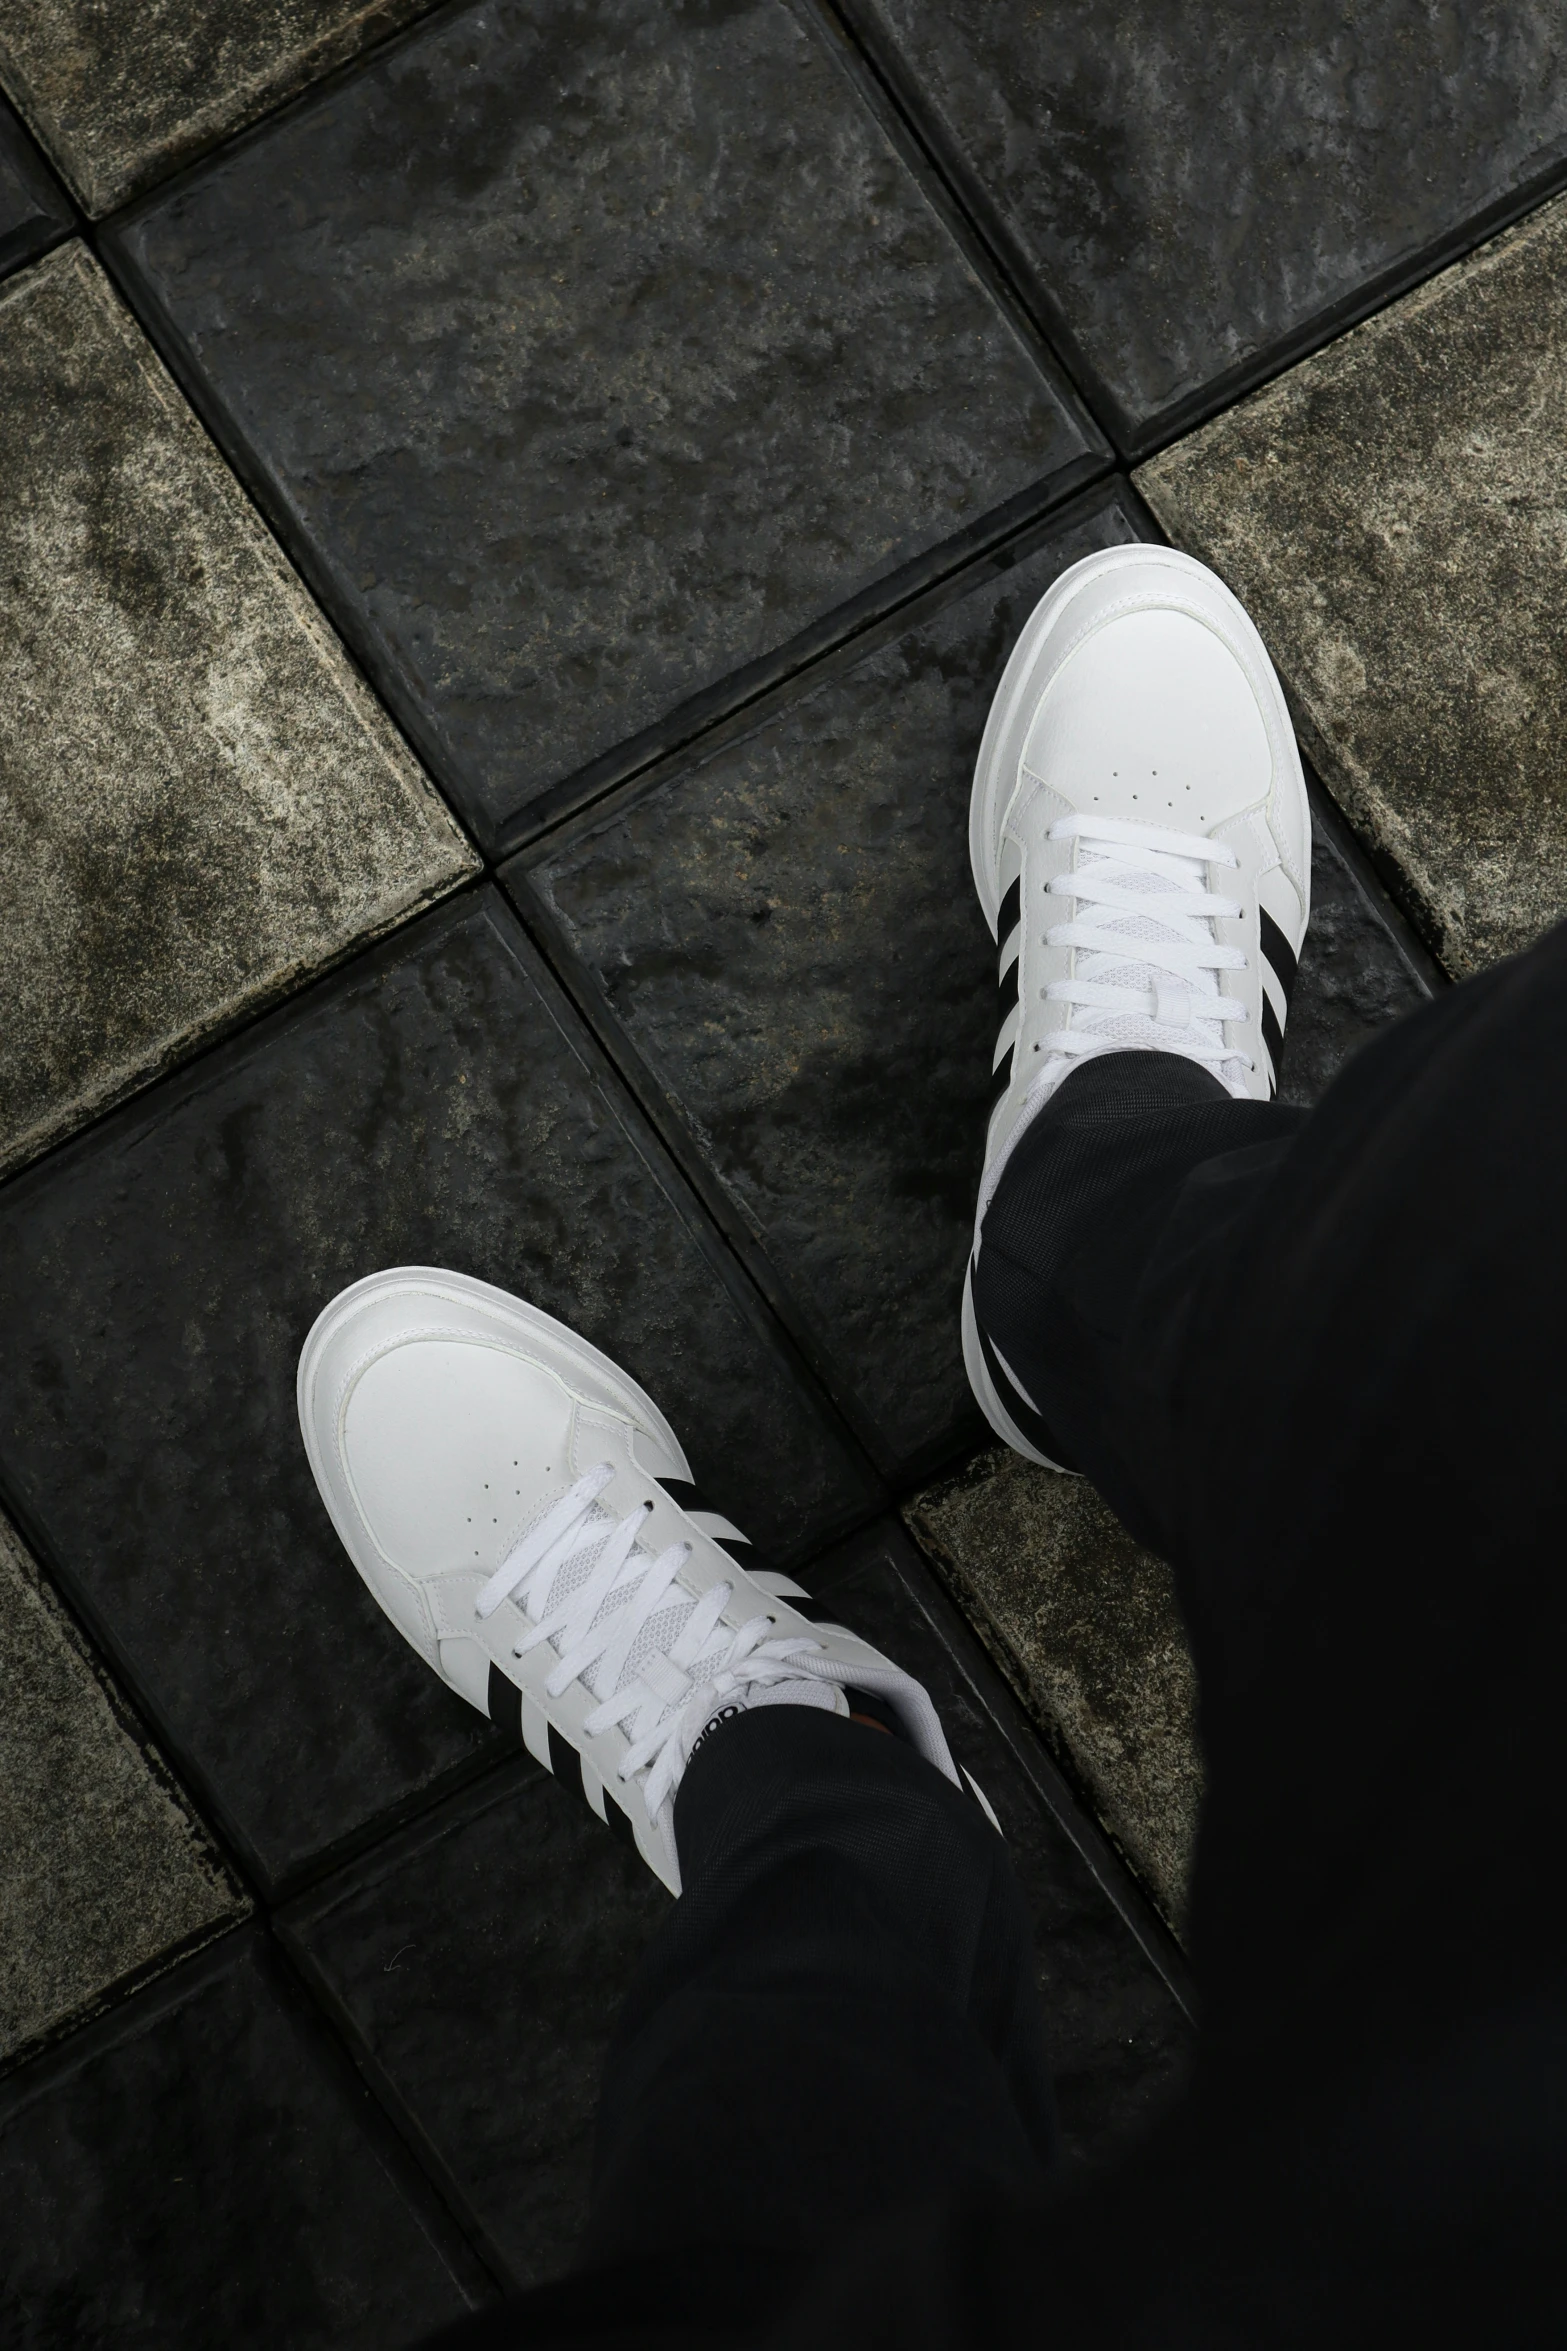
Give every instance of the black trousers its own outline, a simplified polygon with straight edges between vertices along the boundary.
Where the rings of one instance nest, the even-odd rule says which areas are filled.
[[[1198,1667],[1208,1780],[1190,1924],[1204,2020],[1197,2081],[1182,2110],[1130,2166],[1072,2193],[1051,2180],[1052,2121],[1023,1918],[1002,1849],[975,1809],[903,1747],[870,1729],[782,1709],[728,1725],[694,1760],[676,1814],[687,1887],[630,2000],[604,2088],[595,2215],[577,2274],[454,2332],[454,2345],[693,2343],[704,2337],[947,2347],[1053,2337],[1100,2346],[1567,2340],[1567,1935],[1561,1890],[1567,1816],[1567,929],[1377,1039],[1310,1114],[1228,1100],[1198,1068],[1158,1055],[1113,1055],[1075,1072],[1020,1144],[986,1220],[975,1290],[979,1317],[1059,1458],[1075,1463],[1176,1570]]]

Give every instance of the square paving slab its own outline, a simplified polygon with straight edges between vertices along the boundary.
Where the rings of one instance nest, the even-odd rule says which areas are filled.
[[[593,2119],[608,2038],[643,1947],[668,1910],[668,1896],[575,1796],[531,1765],[519,1764],[457,1798],[289,1906],[281,1930],[393,2109],[420,2143],[495,2269],[521,2285],[561,2269],[586,2220]],[[1035,1920],[1040,1980],[1056,2061],[1067,2161],[1095,2162],[1135,2140],[1172,2095],[1189,2055],[1190,2028],[1176,1997],[1028,1776],[1026,1728],[1015,1746],[981,1695],[986,1666],[942,1602],[900,1528],[877,1528],[804,1576],[928,1685],[958,1754],[983,1782],[1011,1843]]]
[[[1325,781],[1398,870],[1433,944],[1456,975],[1523,947],[1567,911],[1567,804],[1559,752],[1567,717],[1562,656],[1562,556],[1567,514],[1561,451],[1567,440],[1567,203],[1557,202],[1142,468],[1137,480],[1175,540],[1214,564],[1249,605],[1286,679]]]
[[[781,1346],[755,1294],[555,988],[500,895],[487,889],[434,913],[0,1191],[0,1480],[208,1808],[271,1885],[498,1750],[498,1734],[434,1677],[379,1612],[332,1534],[304,1460],[293,1399],[297,1352],[317,1312],[351,1279],[399,1262],[447,1265],[516,1290],[580,1328],[657,1394],[716,1503],[780,1558],[797,1557],[875,1508],[871,1476]]]
[[[74,221],[73,210],[11,109],[0,99],[0,276],[13,270],[70,231]]]
[[[119,1988],[202,1941],[244,1913],[247,1904],[204,1829],[7,1522],[0,1516],[0,2067],[40,2037],[84,2016]]]
[[[1435,7],[1427,0],[1305,0],[1283,12],[1245,0],[1052,1],[1050,6],[999,5],[997,0],[842,0],[1001,242],[1044,313],[1060,322],[1098,381],[1124,446],[1145,447],[1189,407],[1216,407],[1232,386],[1403,282],[1567,160],[1567,62],[1555,0],[1511,0],[1506,8]]]
[[[906,1508],[909,1524],[1041,1723],[1104,1825],[1124,1851],[1168,1920],[1178,1926],[1184,1910],[1203,1777],[1196,1727],[1196,1682],[1170,1569],[1133,1542],[1088,1481],[1037,1467],[1000,1447],[983,1454],[958,1476],[925,1490]]]
[[[476,861],[407,749],[364,687],[94,259],[74,242],[0,285],[0,763],[0,1170],[36,1152],[219,1030],[452,886]]]
[[[973,1416],[959,1345],[957,1305],[972,1225],[993,1052],[995,951],[970,884],[966,826],[974,758],[1000,669],[1029,611],[1064,566],[1094,548],[1138,536],[1136,502],[1112,499],[978,566],[967,592],[918,616],[693,766],[629,789],[509,866],[506,880],[543,923],[600,1019],[613,1025],[707,1172],[715,1199],[827,1379],[889,1469],[902,1471],[959,1443]],[[1318,907],[1294,1001],[1285,1082],[1314,1090],[1378,1022],[1422,993],[1381,892],[1360,880],[1341,825],[1316,853]]]
[[[483,2280],[351,2073],[259,1937],[236,1935],[0,2088],[0,2259],[10,2351],[274,2351],[401,2351],[485,2296]]]
[[[510,845],[561,779],[636,759],[623,747],[652,728],[690,732],[692,699],[729,698],[839,624],[832,615],[924,566],[1011,502],[1064,486],[1098,464],[1094,435],[1015,335],[818,31],[782,0],[489,0],[439,17],[151,204],[114,235],[121,266],[379,687],[488,846]]]
[[[88,211],[98,216],[270,108],[382,34],[419,14],[427,0],[157,0],[9,0],[0,21],[0,77]]]

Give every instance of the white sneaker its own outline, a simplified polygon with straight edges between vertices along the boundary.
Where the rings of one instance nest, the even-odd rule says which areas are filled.
[[[1030,617],[1004,671],[981,744],[971,802],[969,850],[977,891],[1000,950],[999,1031],[992,1106],[963,1311],[964,1354],[973,1390],[996,1433],[1024,1455],[1053,1467],[1006,1408],[1007,1366],[990,1364],[975,1318],[971,1285],[984,1215],[1013,1147],[1064,1078],[1086,1057],[1127,1049],[1171,1051],[1203,1064],[1237,1099],[1271,1099],[1310,900],[1310,818],[1302,771],[1284,696],[1260,637],[1238,600],[1208,568],[1170,549],[1133,544],[1089,556],[1065,571]]]
[[[788,1577],[749,1566],[747,1540],[699,1495],[673,1431],[643,1391],[609,1359],[546,1313],[463,1274],[416,1267],[377,1272],[347,1289],[319,1315],[299,1359],[298,1407],[307,1455],[329,1514],[354,1564],[393,1623],[442,1678],[554,1773],[580,1787],[589,1805],[678,1894],[681,1881],[673,1834],[674,1797],[688,1758],[716,1723],[759,1704],[795,1702],[850,1714],[849,1689],[869,1695],[929,1762],[984,1804],[968,1775],[958,1775],[928,1694],[874,1649],[840,1626],[811,1622],[806,1594]]]

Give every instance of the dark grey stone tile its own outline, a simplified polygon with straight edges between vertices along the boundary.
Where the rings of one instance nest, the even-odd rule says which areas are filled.
[[[30,260],[72,228],[73,210],[9,106],[0,96],[0,276]]]
[[[5,2275],[6,2344],[17,2351],[308,2351],[396,2351],[473,2306],[474,2270],[336,2053],[330,2052],[261,1938],[245,1933],[190,1964],[0,2090],[0,2271]]]
[[[0,1472],[16,1514],[96,1629],[175,1760],[264,1880],[274,1885],[494,1750],[494,1733],[431,1675],[380,1614],[335,1541],[305,1466],[293,1405],[296,1353],[317,1310],[349,1279],[398,1261],[447,1264],[515,1289],[582,1328],[655,1392],[688,1446],[698,1476],[760,1543],[794,1556],[875,1507],[871,1477],[780,1348],[753,1292],[549,980],[497,892],[482,891],[437,911],[0,1191]]]
[[[1355,838],[1321,790],[1312,789],[1312,906],[1286,1033],[1280,1099],[1306,1108],[1315,1103],[1346,1061],[1387,1022],[1417,1008],[1444,984],[1444,976],[1388,899]]]
[[[1504,10],[1435,6],[1432,0],[1305,0],[1283,12],[1243,0],[1058,1],[1049,7],[996,6],[996,0],[842,0],[961,176],[1046,312],[1061,321],[1101,383],[1127,445],[1144,446],[1185,403],[1215,404],[1234,371],[1257,371],[1423,265],[1567,161],[1567,59],[1555,0],[1516,0]]]
[[[244,1914],[248,1904],[187,1801],[5,1519],[0,1516],[0,2065],[10,2064],[25,2047],[92,2012],[119,1988],[196,1946]]]
[[[923,1682],[937,1704],[955,1757],[982,1785],[1002,1825],[1034,1920],[1036,1961],[1063,2132],[1063,2158],[1072,2169],[1092,2168],[1127,2152],[1170,2102],[1184,2079],[1192,2050],[1189,1984],[1179,1955],[1055,1773],[1015,1701],[900,1526],[884,1521],[802,1571],[802,1582],[843,1610],[844,1618]]]
[[[476,2228],[492,2265],[517,2287],[541,2281],[566,2267],[586,2219],[598,2085],[616,2016],[642,1949],[669,1907],[670,1898],[637,1857],[627,1854],[569,1790],[533,1765],[517,1764],[340,1873],[282,1913],[279,1928],[316,1989],[359,2049],[387,2103]]]
[[[1090,549],[1138,535],[1113,497],[1079,521],[982,565],[970,589],[776,710],[757,728],[674,776],[632,791],[526,855],[506,878],[531,894],[567,956],[686,1124],[732,1214],[757,1243],[802,1335],[889,1465],[900,1466],[953,1443],[972,1411],[961,1359],[957,1306],[978,1178],[994,1036],[994,948],[970,884],[966,830],[973,763],[994,686],[1023,620],[1060,570]]]
[[[1560,293],[1567,262],[1567,200],[1559,200],[1149,462],[1137,479],[1173,540],[1214,565],[1249,605],[1290,690],[1304,739],[1333,797],[1397,872],[1427,938],[1456,977],[1518,950],[1567,913],[1567,814],[1552,749],[1567,718],[1561,651],[1561,448],[1567,436],[1567,325]]]
[[[240,7],[221,0],[8,0],[0,28],[0,75],[88,212],[100,215],[428,7],[430,0],[248,0]]]
[[[548,926],[599,1016],[613,1025],[687,1135],[737,1233],[758,1251],[783,1310],[888,1467],[905,1470],[959,1442],[971,1412],[956,1305],[971,1231],[994,1037],[994,949],[970,887],[966,824],[974,758],[998,673],[1029,610],[1060,569],[1091,548],[1138,536],[1135,503],[1111,497],[1078,520],[978,568],[967,591],[819,681],[702,760],[608,802],[520,858],[505,877]],[[1319,912],[1297,987],[1286,1062],[1291,1087],[1314,1094],[1357,1042],[1420,990],[1386,912],[1346,867],[1342,831],[1316,850]]]
[[[406,747],[361,681],[95,260],[74,241],[0,286],[0,883],[0,1170],[35,1154],[211,1037],[463,881],[478,862]]]
[[[674,728],[838,624],[830,617],[1043,486],[1063,488],[1095,463],[1093,434],[1024,348],[811,23],[783,0],[484,0],[438,18],[145,207],[113,240],[141,301],[375,680],[488,846],[509,845],[561,779],[631,758],[628,741]]]

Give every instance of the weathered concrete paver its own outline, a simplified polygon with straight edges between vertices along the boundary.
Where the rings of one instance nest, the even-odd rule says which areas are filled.
[[[915,1497],[904,1512],[909,1525],[1023,1697],[1171,1924],[1179,1928],[1184,1910],[1202,1781],[1194,1672],[1168,1566],[1134,1542],[1087,1480],[1042,1469],[998,1447]]]
[[[478,862],[399,737],[368,693],[95,261],[73,242],[0,287],[0,622],[0,1170],[31,1156],[225,1027],[460,882]]]
[[[139,1739],[83,1641],[5,1519],[0,1516],[0,2065],[44,2034],[92,2011],[114,1988],[243,1916],[249,1905],[164,1767]]]
[[[1567,911],[1567,670],[1563,663],[1563,572],[1567,519],[1567,201],[1560,200],[1139,469],[1137,483],[1177,543],[1216,566],[1249,606],[1292,693],[1308,745],[1340,803],[1402,873],[1411,902],[1448,969],[1462,976],[1526,945]]]
[[[88,212],[100,216],[214,142],[252,121],[366,45],[420,14],[427,0],[198,0],[9,0],[0,20],[0,77]]]

